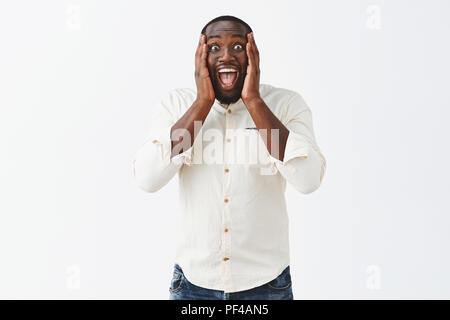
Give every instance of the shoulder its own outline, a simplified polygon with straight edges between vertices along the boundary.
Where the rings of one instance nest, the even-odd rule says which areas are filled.
[[[191,106],[194,101],[196,97],[196,91],[192,89],[188,88],[176,88],[170,90],[164,94],[162,96],[161,100],[161,104],[162,108],[171,113],[175,116],[182,114]]]
[[[308,106],[299,92],[291,89],[277,87],[267,84],[260,84],[260,92],[261,96],[266,103],[271,109],[275,113],[283,117],[289,117],[297,113],[309,110]]]
[[[196,94],[195,90],[194,90],[190,88],[176,88],[168,91],[165,96],[164,99],[168,99],[172,101],[173,103],[178,104],[182,104],[192,102],[195,100]]]

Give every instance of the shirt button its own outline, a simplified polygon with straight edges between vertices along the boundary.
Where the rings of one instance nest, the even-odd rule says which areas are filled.
[[[226,142],[231,142],[231,140],[232,139],[228,138],[227,137]]]
[[[229,231],[226,227],[224,230],[224,232],[228,232]]]
[[[227,110],[228,114],[231,114],[232,113],[231,109],[229,109]]]
[[[230,259],[228,257],[224,257],[223,260],[224,261],[228,261]]]
[[[229,169],[227,168],[224,170],[227,174],[229,171]]]
[[[228,197],[227,199],[226,197],[224,200],[225,203],[228,203],[229,201]]]

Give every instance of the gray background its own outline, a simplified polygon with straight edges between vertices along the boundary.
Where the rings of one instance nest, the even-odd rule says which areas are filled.
[[[290,224],[293,288],[296,299],[450,298],[449,219],[450,155],[448,148],[450,104],[449,73],[450,1],[355,0],[263,1],[14,1],[0,2],[0,153],[0,298],[109,298],[166,299],[172,270],[179,210],[176,178],[158,193],[148,194],[136,188],[132,176],[131,158],[146,138],[156,102],[169,90],[178,87],[194,87],[194,54],[200,31],[205,23],[218,15],[233,14],[252,25],[261,56],[261,82],[294,90],[302,94],[312,111],[317,141],[327,160],[327,170],[321,187],[314,194],[302,195],[289,187],[287,194]]]

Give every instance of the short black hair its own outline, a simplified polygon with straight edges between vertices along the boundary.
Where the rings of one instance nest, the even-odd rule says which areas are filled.
[[[234,16],[228,15],[223,15],[218,17],[217,17],[208,22],[203,28],[201,32],[202,34],[206,35],[206,30],[209,25],[216,22],[221,21],[234,21],[239,23],[245,26],[247,30],[247,33],[251,33],[252,31],[251,27],[245,22],[242,20]]]

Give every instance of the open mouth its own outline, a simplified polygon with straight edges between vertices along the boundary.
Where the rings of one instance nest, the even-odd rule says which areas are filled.
[[[238,78],[239,74],[238,70],[234,68],[222,68],[218,70],[217,74],[217,78],[218,78],[221,85],[224,90],[229,90],[234,88]]]

